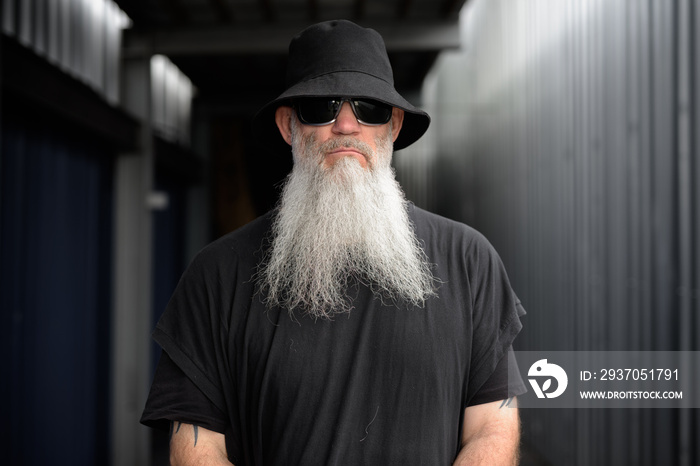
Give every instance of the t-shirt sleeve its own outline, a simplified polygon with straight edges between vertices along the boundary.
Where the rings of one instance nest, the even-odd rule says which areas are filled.
[[[471,245],[467,263],[472,311],[472,324],[473,328],[470,373],[467,390],[466,406],[495,400],[489,398],[494,396],[508,398],[509,389],[515,389],[517,395],[526,392],[524,384],[508,388],[508,351],[511,347],[515,338],[522,328],[521,318],[526,312],[512,289],[504,266],[496,251],[484,237],[478,234]]]
[[[175,410],[188,404],[179,398],[200,392],[220,413],[231,414],[224,393],[231,393],[233,389],[232,373],[228,359],[229,317],[236,279],[236,257],[230,248],[219,247],[216,243],[198,254],[182,276],[170,300],[153,333],[153,338],[161,347],[166,355],[160,375],[156,375],[155,386],[149,397],[147,408],[162,407],[161,411],[168,410],[164,405],[167,400]],[[170,383],[165,378],[175,376],[175,382]],[[215,420],[213,427],[220,427],[220,420]],[[183,375],[190,383],[183,380]]]
[[[507,354],[502,357],[494,371],[485,383],[481,386],[479,390],[470,400],[469,406],[477,405],[506,399],[523,394],[527,391],[524,383],[517,368],[517,362],[512,347],[507,349]]]
[[[155,374],[146,406],[140,422],[150,427],[165,430],[169,429],[171,422],[183,422],[200,426],[219,433],[225,433],[227,422],[225,414],[213,404],[210,400],[171,359],[166,352],[162,352]]]

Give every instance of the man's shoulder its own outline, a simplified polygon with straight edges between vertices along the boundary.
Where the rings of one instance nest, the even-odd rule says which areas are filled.
[[[457,236],[469,240],[485,240],[482,234],[472,227],[466,224],[428,211],[411,204],[409,212],[419,235],[424,235]]]
[[[414,222],[417,237],[421,240],[428,253],[432,255],[451,254],[475,258],[489,256],[499,256],[489,240],[478,230],[464,223],[427,211],[416,206],[412,206],[411,217]]]

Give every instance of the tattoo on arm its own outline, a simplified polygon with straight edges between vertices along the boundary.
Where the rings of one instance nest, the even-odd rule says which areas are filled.
[[[170,432],[169,437],[171,442],[172,441],[173,435],[179,432],[182,422],[177,422],[177,427],[175,427],[175,422],[171,420],[170,427]],[[193,424],[192,426],[194,431],[194,443],[195,447],[197,445],[198,437],[198,428],[199,426]]]
[[[514,399],[516,397],[511,397],[507,399],[505,399],[503,400],[499,408],[508,407]]]

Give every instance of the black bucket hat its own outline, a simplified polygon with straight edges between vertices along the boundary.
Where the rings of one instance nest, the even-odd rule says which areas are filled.
[[[279,148],[280,143],[287,147],[279,132],[274,120],[275,111],[279,106],[288,105],[293,99],[301,97],[353,97],[374,99],[404,110],[405,114],[402,128],[394,144],[394,150],[405,148],[420,138],[429,126],[430,118],[427,113],[414,107],[395,90],[392,70],[382,37],[374,29],[364,28],[345,20],[335,20],[315,24],[302,31],[291,40],[286,78],[286,90],[278,97],[264,106],[253,119],[254,134],[263,141],[272,143]]]

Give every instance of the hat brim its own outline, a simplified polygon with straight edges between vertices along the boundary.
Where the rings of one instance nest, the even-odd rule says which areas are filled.
[[[255,136],[273,149],[280,149],[288,146],[281,136],[275,122],[275,113],[277,108],[284,105],[289,105],[293,99],[303,97],[332,97],[347,96],[374,99],[404,110],[404,119],[401,131],[394,144],[394,150],[400,150],[410,145],[420,138],[427,130],[431,120],[427,113],[413,106],[400,95],[390,83],[369,74],[355,71],[337,71],[313,78],[293,85],[278,97],[264,106],[255,116],[253,122],[253,131]]]

